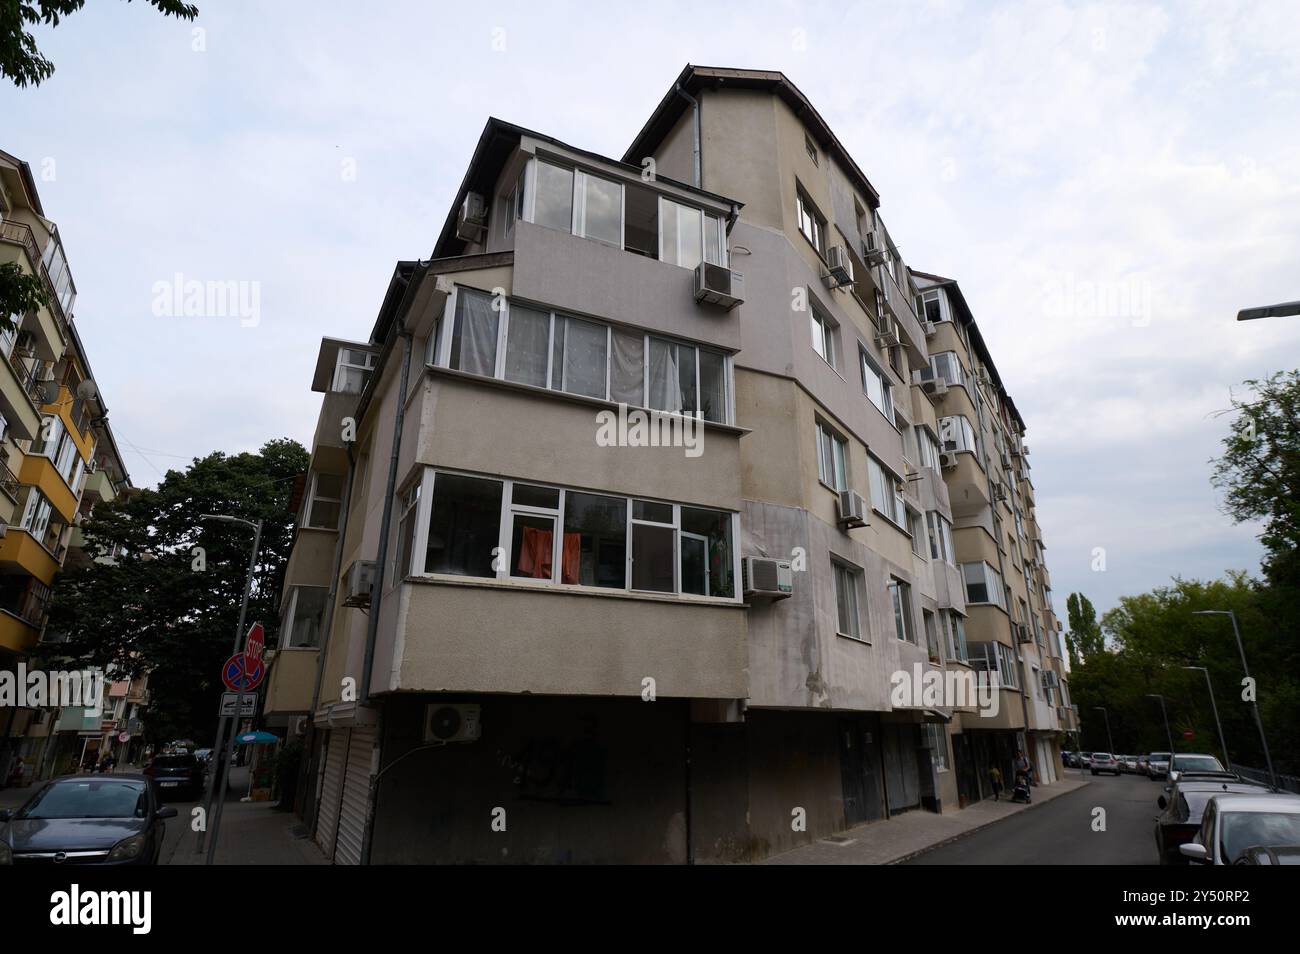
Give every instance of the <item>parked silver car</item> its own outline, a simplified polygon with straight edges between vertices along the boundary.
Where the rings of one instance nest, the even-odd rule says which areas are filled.
[[[1147,774],[1150,779],[1164,779],[1168,773],[1171,753],[1167,752],[1152,752],[1148,757],[1148,769]]]
[[[1102,752],[1094,752],[1091,756],[1089,767],[1093,776],[1103,772],[1109,773],[1119,776],[1121,772],[1119,763],[1113,754]]]
[[[1287,794],[1241,795],[1217,795],[1206,805],[1200,830],[1193,840],[1179,847],[1180,853],[1195,863],[1221,865],[1232,864],[1249,851],[1259,847],[1279,849],[1300,846],[1300,796]]]

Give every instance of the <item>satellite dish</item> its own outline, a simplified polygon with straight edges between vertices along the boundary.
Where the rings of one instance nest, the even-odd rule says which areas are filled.
[[[77,397],[84,400],[94,399],[97,395],[97,386],[93,380],[88,378],[82,381],[77,385],[76,392]]]

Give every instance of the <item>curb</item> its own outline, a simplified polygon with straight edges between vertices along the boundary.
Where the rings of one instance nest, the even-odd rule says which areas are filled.
[[[924,854],[950,845],[978,832],[999,824],[1026,812],[1081,790],[1091,784],[1091,781],[1083,781],[1079,787],[1052,796],[1036,803],[1032,802],[1020,810],[998,818],[992,819],[977,826],[934,843],[923,848],[917,849],[889,860],[876,863],[882,865],[893,865],[900,864]]]

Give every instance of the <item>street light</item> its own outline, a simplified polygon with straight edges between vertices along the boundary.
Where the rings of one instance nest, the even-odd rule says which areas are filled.
[[[1244,647],[1235,615],[1232,610],[1204,610],[1202,611],[1193,611],[1191,615],[1225,615],[1230,618],[1238,647],[1245,677],[1250,678]],[[1252,691],[1251,705],[1269,773],[1273,787],[1277,788],[1277,779],[1273,766],[1256,700]]]
[[[1221,746],[1225,761],[1225,768],[1230,768],[1230,760],[1221,724],[1219,720],[1209,673],[1207,667],[1193,666],[1182,666],[1183,670],[1202,671],[1205,675],[1206,680]],[[1171,764],[1172,762],[1173,754],[1171,749]]]
[[[1295,301],[1274,305],[1243,309],[1238,312],[1236,321],[1243,321],[1274,317],[1286,317],[1300,315],[1300,301]]]
[[[230,765],[233,755],[237,721],[237,716],[232,720],[221,718],[215,749],[219,753],[226,732],[227,722],[231,721],[230,730],[225,744],[226,750],[224,762],[219,759],[218,769],[209,788],[204,818],[206,823],[199,833],[196,853],[203,852],[206,839],[207,852],[204,865],[212,865],[214,858],[219,826],[224,803]],[[237,524],[253,528],[254,534],[251,555],[236,629],[232,655],[239,653],[260,545],[260,537],[263,525],[261,520],[252,521],[228,515],[202,514],[198,519],[231,524]],[[205,839],[209,826],[212,832],[212,838]]]
[[[1167,711],[1163,695],[1148,693],[1147,697],[1157,698],[1160,702],[1169,748],[1170,756],[1172,759],[1173,751],[1173,745],[1172,736],[1167,715]]]
[[[1113,755],[1115,751],[1108,718],[1108,713],[1105,707],[1098,706],[1094,706],[1093,709],[1103,712],[1107,731],[1108,743],[1110,747],[1110,753]]]

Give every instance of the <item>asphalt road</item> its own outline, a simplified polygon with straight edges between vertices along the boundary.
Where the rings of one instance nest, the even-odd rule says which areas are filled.
[[[958,841],[914,858],[908,864],[1085,865],[1150,865],[1158,863],[1153,834],[1158,798],[1165,784],[1137,775],[1086,777],[1091,784],[992,825]],[[1105,831],[1093,829],[1095,808],[1105,809]],[[1066,770],[1067,778],[1079,778],[1079,770]]]

